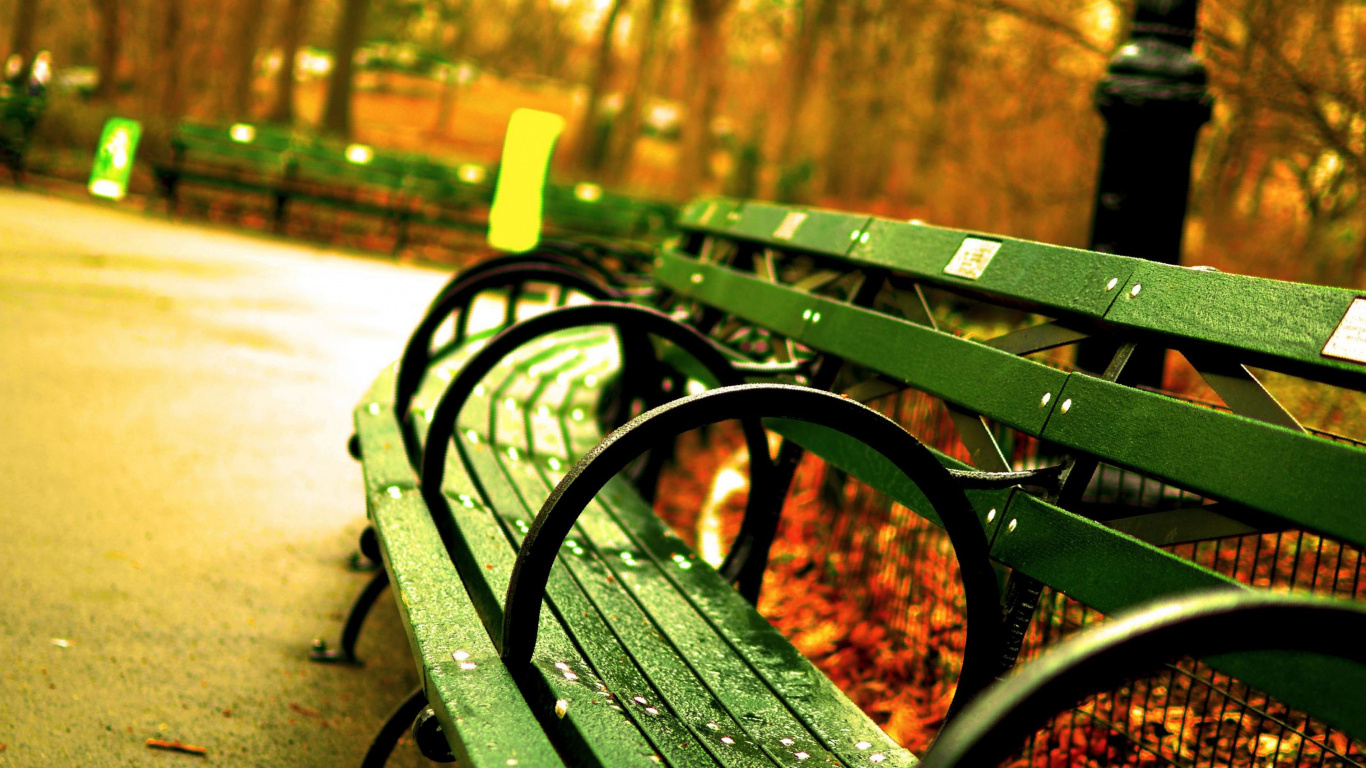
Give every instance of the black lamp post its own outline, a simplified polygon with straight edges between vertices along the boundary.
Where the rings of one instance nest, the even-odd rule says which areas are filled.
[[[1171,264],[1179,261],[1189,191],[1191,160],[1199,128],[1210,119],[1213,100],[1207,89],[1207,69],[1193,54],[1198,0],[1138,0],[1130,38],[1113,57],[1096,90],[1096,106],[1106,124],[1089,248]],[[1163,350],[1139,346],[1120,379],[1129,383],[1160,386],[1162,382]],[[1103,372],[1115,347],[1093,342],[1081,345],[1076,364],[1086,371]]]

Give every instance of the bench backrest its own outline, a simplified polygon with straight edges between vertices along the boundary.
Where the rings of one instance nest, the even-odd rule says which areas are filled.
[[[1357,441],[1304,428],[1265,390],[1250,368],[1280,372],[1344,391],[1366,392],[1366,300],[1358,292],[1163,265],[1125,257],[874,217],[721,199],[693,203],[679,215],[680,238],[657,255],[654,278],[719,339],[786,356],[830,355],[848,364],[836,387],[859,399],[909,386],[948,405],[957,435],[918,434],[955,467],[968,457],[981,469],[1000,470],[1034,462],[1067,463],[1071,473],[1059,490],[980,492],[976,498],[997,561],[1105,614],[1191,589],[1238,586],[1252,575],[1212,570],[1160,547],[1268,531],[1296,531],[1347,552],[1345,577],[1317,560],[1305,575],[1292,574],[1289,586],[1366,600],[1360,553],[1366,545],[1366,449]],[[1113,380],[1135,344],[1179,351],[1225,401],[1218,409]],[[830,434],[792,423],[772,427],[915,511],[920,496],[881,464]],[[1236,658],[1220,668],[1292,703],[1359,724],[1366,723],[1366,702],[1326,701],[1294,677]],[[1043,355],[1086,338],[1106,340],[1120,349],[1109,377],[1084,374]],[[850,297],[869,279],[880,287],[874,299],[856,307]],[[1106,469],[1112,482],[1108,500],[1095,498]],[[947,319],[963,326],[953,333],[938,327]]]

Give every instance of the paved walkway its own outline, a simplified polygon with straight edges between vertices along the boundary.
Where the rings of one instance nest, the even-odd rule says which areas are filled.
[[[397,357],[408,331],[446,276],[437,272],[8,190],[0,191],[0,702],[0,766],[120,765],[354,766],[388,711],[418,681],[392,601],[383,599],[361,637],[365,669],[318,666],[305,660],[310,637],[336,636],[349,601],[368,578],[343,569],[365,517],[359,469],[345,452],[351,407],[383,364]],[[148,749],[148,737],[206,746],[208,759]],[[391,766],[427,765],[410,746]]]

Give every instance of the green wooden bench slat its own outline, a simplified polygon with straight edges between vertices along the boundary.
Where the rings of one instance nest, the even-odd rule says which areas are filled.
[[[446,733],[455,735],[456,755],[463,765],[502,768],[512,763],[527,765],[563,765],[529,707],[521,701],[516,686],[459,586],[459,578],[425,506],[415,491],[416,478],[406,460],[392,408],[393,369],[379,378],[355,416],[365,459],[364,469],[368,512],[375,525],[390,574],[405,596],[397,602],[430,700]],[[464,651],[469,656],[458,661],[455,652]]]
[[[1177,485],[1269,512],[1306,529],[1325,533],[1358,546],[1366,545],[1366,517],[1362,514],[1366,491],[1366,450],[1078,374],[1070,377],[1042,434],[1044,438],[1169,481]]]
[[[897,745],[851,703],[837,687],[702,561],[690,558],[686,547],[633,492],[622,484],[609,484],[599,496],[622,530],[630,536],[635,546],[649,553],[652,561],[663,565],[659,571],[712,627],[789,705],[806,726],[821,742],[851,765],[865,763],[870,755],[882,754],[890,765],[914,765],[914,756]],[[691,567],[668,567],[676,554],[682,555]]]
[[[802,209],[751,201],[745,203],[728,234],[766,245],[839,257],[845,256],[856,243],[871,220],[869,216],[814,209]]]
[[[1112,278],[1122,285],[1136,260],[1024,240],[912,223],[875,218],[848,256],[851,263],[877,266],[905,272],[932,283],[977,292],[988,292],[1052,316],[1067,314],[1095,318],[1102,317],[1119,292],[1118,287],[1106,290]],[[999,249],[976,280],[944,273],[967,238],[1000,242]]]
[[[657,266],[660,281],[682,295],[698,299],[779,332],[812,347],[877,370],[975,412],[1030,433],[1039,434],[1068,374],[1036,362],[887,315],[771,283],[719,266],[697,263],[672,253],[662,253]]]
[[[1157,599],[1199,590],[1249,587],[1179,557],[1019,492],[1013,495],[1002,519],[1009,521],[999,528],[992,545],[992,556],[1000,562],[1108,615]],[[1249,684],[1351,732],[1366,733],[1366,698],[1358,694],[1366,688],[1366,669],[1340,661],[1299,655],[1258,653],[1208,659],[1211,664]],[[1328,678],[1355,682],[1334,688],[1349,695],[1335,694],[1314,683]]]
[[[573,554],[562,555],[562,565],[592,603],[592,617],[610,617],[600,627],[589,626],[586,638],[581,618],[561,610],[567,624],[576,625],[575,637],[582,643],[601,633],[615,637],[621,647],[605,649],[599,659],[610,663],[611,655],[625,652],[649,687],[614,692],[627,709],[644,714],[644,721],[670,727],[664,741],[684,743],[688,762],[710,761],[737,766],[772,764],[763,747],[749,737],[718,699],[668,645],[636,603],[622,589],[629,586],[603,564],[613,553],[599,551],[591,542],[593,537],[584,527],[593,523],[590,515],[580,523],[575,540],[580,546]],[[507,495],[499,508],[505,520],[531,521],[548,489],[531,461],[510,463],[502,452],[497,455],[509,489],[518,496]],[[647,706],[673,714],[673,718],[650,715]],[[515,527],[512,534],[520,546],[520,530]],[[646,700],[643,705],[633,697],[637,694]],[[693,753],[693,749],[705,750],[705,756]],[[680,758],[666,754],[672,764]],[[716,723],[717,729],[710,729],[706,723]],[[721,742],[727,736],[733,743]]]
[[[1140,261],[1105,319],[1119,327],[1157,334],[1178,346],[1201,346],[1234,351],[1239,359],[1250,364],[1323,380],[1366,391],[1366,364],[1322,356],[1323,349],[1354,300],[1363,295],[1363,291],[1285,282],[1255,277],[1189,269]],[[1136,285],[1140,287],[1138,295],[1130,293]]]
[[[933,524],[942,527],[942,523],[921,490],[884,457],[862,443],[836,431],[807,422],[783,419],[766,419],[765,427],[793,441],[830,464],[847,472],[875,490],[885,494]],[[966,493],[990,540],[1002,520],[999,511],[1006,507],[1011,491],[968,490]],[[970,465],[931,449],[943,465],[953,469],[973,469]]]
[[[739,217],[739,210],[742,205],[742,201],[721,198],[696,201],[688,205],[680,212],[677,222],[680,227],[695,230],[705,234],[726,232]]]

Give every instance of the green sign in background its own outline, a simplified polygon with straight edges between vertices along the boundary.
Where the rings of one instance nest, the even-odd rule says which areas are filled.
[[[88,187],[91,195],[119,201],[126,195],[136,149],[141,136],[142,128],[140,122],[129,119],[114,117],[106,122],[98,146]]]

